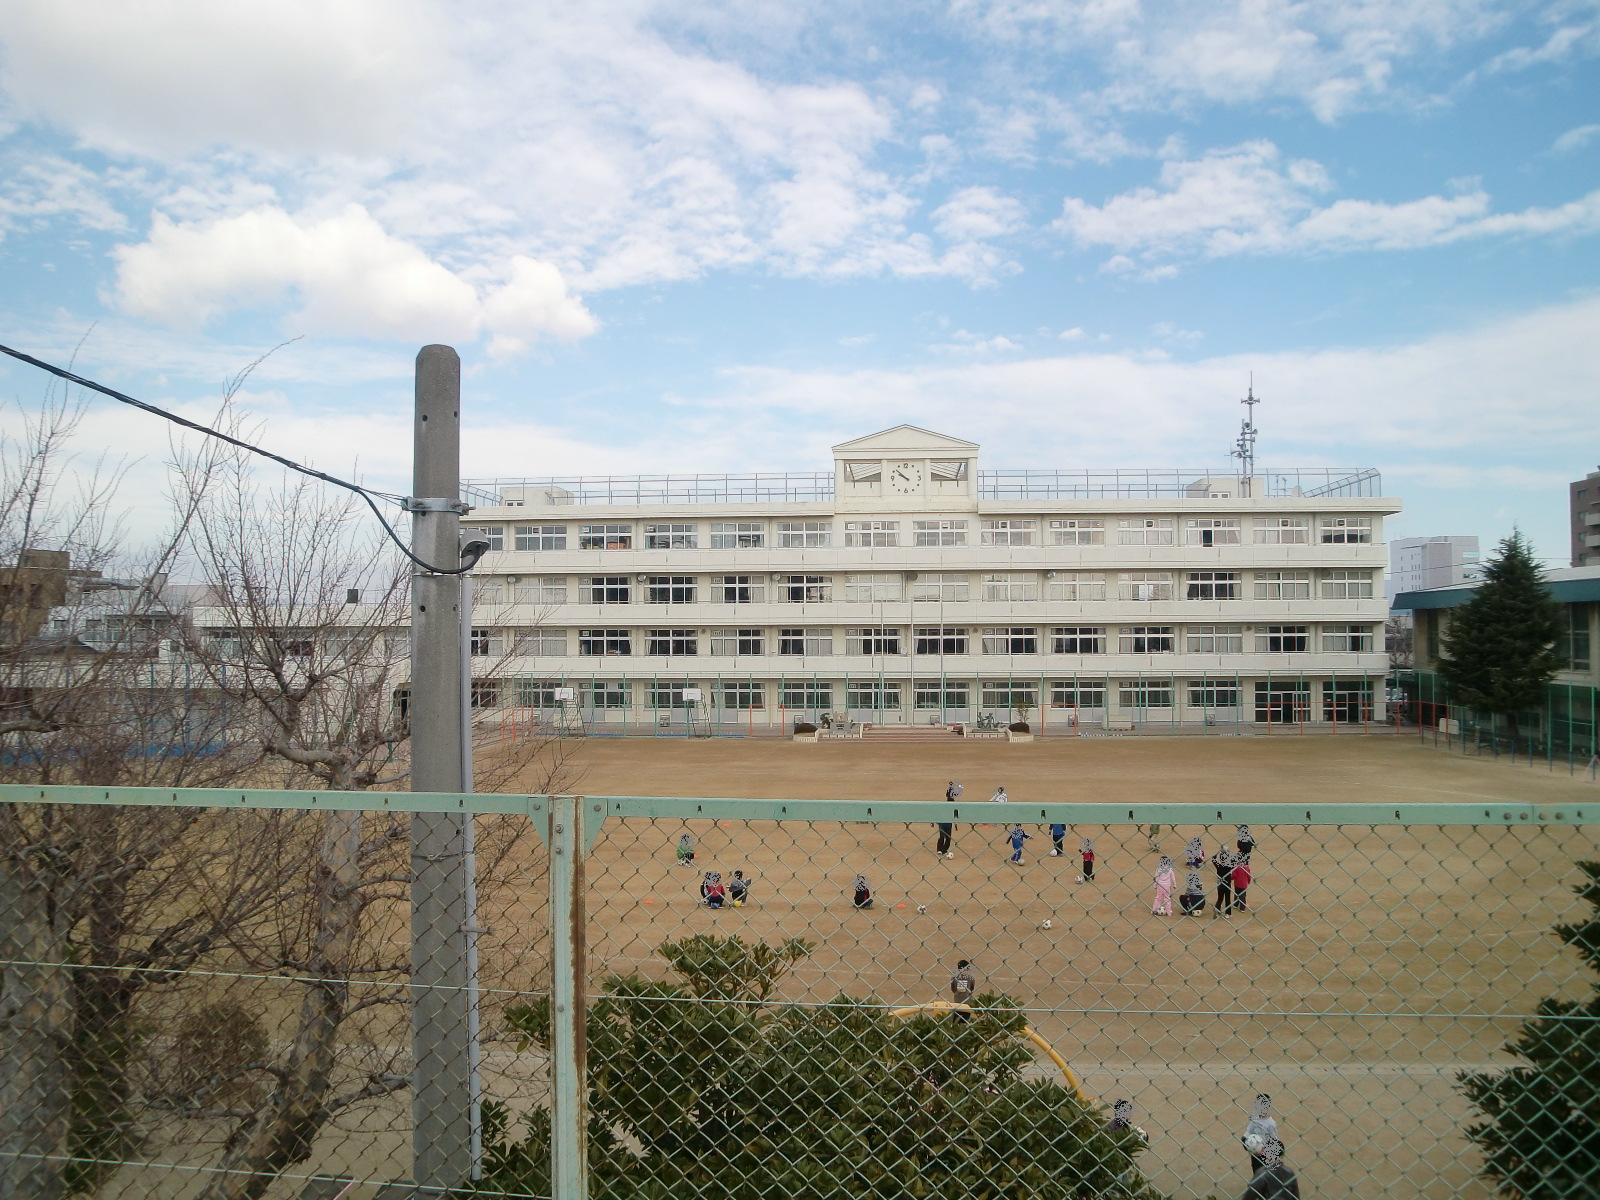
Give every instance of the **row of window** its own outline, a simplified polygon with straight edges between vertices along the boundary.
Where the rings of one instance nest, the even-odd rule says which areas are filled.
[[[1114,652],[1124,654],[1243,654],[1248,646],[1256,653],[1290,654],[1311,652],[1315,646],[1325,653],[1367,653],[1378,645],[1377,627],[1369,624],[1267,624],[1247,634],[1243,626],[1226,625],[1142,625],[1122,626],[1112,635],[1105,626],[967,628],[951,626],[921,627],[854,627],[845,629],[844,653],[850,655],[1030,655],[1038,653],[1092,655]],[[697,657],[703,644],[711,656],[830,656],[836,652],[833,629],[807,627],[770,630],[759,628],[723,628],[706,631],[689,628],[630,629],[624,628],[587,628],[576,631],[578,656],[632,656],[637,645],[644,656]],[[470,654],[481,657],[523,656],[556,657],[570,653],[566,629],[502,630],[481,626],[471,631]]]
[[[934,601],[959,603],[973,600],[1090,602],[1111,599],[1152,602],[1176,600],[1228,601],[1245,599],[1247,581],[1256,600],[1311,600],[1314,580],[1323,600],[1372,599],[1376,588],[1373,570],[1326,570],[1186,571],[1084,572],[990,572],[974,577],[964,573],[919,573],[909,578],[900,573],[854,573],[845,575],[840,588],[832,575],[801,575],[620,575],[522,578],[514,584],[494,577],[474,582],[475,604],[625,604],[764,603],[769,598],[783,603],[832,602],[836,596],[846,602]]]
[[[1190,518],[1124,518],[987,518],[976,521],[977,542],[970,542],[972,521],[964,518],[898,519],[854,519],[841,522],[844,547],[886,547],[1027,546],[1042,545],[1203,546],[1242,545],[1246,540],[1243,518]],[[702,526],[695,522],[603,522],[578,525],[572,541],[566,524],[498,524],[473,527],[468,532],[489,542],[491,550],[542,551],[577,550],[681,550],[701,547]],[[711,549],[818,548],[834,545],[835,522],[831,520],[772,521],[758,521],[710,522],[704,544]],[[1260,545],[1309,545],[1314,538],[1324,544],[1365,544],[1373,541],[1373,518],[1352,516],[1253,517],[1248,541]],[[902,541],[902,526],[909,524],[906,540]]]
[[[1123,710],[1171,710],[1180,694],[1190,710],[1238,709],[1247,686],[1234,679],[1176,681],[1169,679],[1067,680],[1049,682],[1044,692],[1049,708],[1103,713],[1111,691]],[[776,702],[783,708],[804,711],[831,711],[839,697],[850,710],[900,711],[909,689],[911,708],[920,712],[970,710],[974,689],[967,681],[931,680],[909,684],[874,681],[784,681],[776,689]],[[555,709],[579,702],[595,709],[630,709],[637,694],[628,680],[594,680],[580,688],[542,679],[486,679],[473,682],[473,706],[483,708],[508,706]],[[706,706],[738,711],[765,710],[769,699],[768,689],[761,681],[741,680],[705,687],[686,681],[642,681],[637,695],[650,710]],[[1311,719],[1313,683],[1309,681],[1264,681],[1253,684],[1254,720],[1291,723]],[[1372,718],[1373,688],[1371,680],[1333,681],[1320,684],[1322,720],[1358,722]],[[1036,709],[1041,694],[1038,683],[997,680],[977,685],[978,708],[1005,711]]]

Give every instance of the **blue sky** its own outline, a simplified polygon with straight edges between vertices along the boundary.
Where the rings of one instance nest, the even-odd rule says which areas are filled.
[[[989,467],[1223,465],[1253,370],[1264,464],[1378,466],[1407,509],[1391,532],[1500,535],[1519,522],[1555,566],[1566,563],[1565,483],[1600,464],[1600,5],[1591,0],[1375,0],[1140,3],[1136,0],[957,0],[920,4],[431,4],[420,1],[74,4],[10,0],[0,34],[0,326],[9,345],[63,359],[85,335],[80,370],[202,418],[236,370],[291,337],[254,375],[241,400],[273,447],[393,489],[408,478],[411,357],[427,341],[456,344],[465,362],[466,473],[474,476],[824,468],[830,444],[905,420],[980,442]],[[148,417],[96,404],[82,430],[83,446],[133,457],[126,495],[137,525],[153,510],[168,433]],[[45,387],[26,367],[0,364],[0,395],[27,406]]]

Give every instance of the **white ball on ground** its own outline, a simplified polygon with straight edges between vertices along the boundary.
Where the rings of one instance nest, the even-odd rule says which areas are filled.
[[[1041,928],[1047,930],[1051,929],[1053,924],[1051,919],[1046,918],[1041,924]]]
[[[925,914],[927,911],[927,906],[923,904],[918,904],[916,908],[917,914]]]
[[[1053,849],[1049,852],[1051,856],[1059,856],[1061,852]]]
[[[1076,882],[1080,884],[1084,882],[1084,876],[1080,875],[1076,876]]]

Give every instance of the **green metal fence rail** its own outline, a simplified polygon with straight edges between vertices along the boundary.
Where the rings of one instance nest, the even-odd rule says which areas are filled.
[[[1254,1166],[1241,1143],[1257,1093],[1269,1093],[1279,1141],[1307,1196],[1490,1197],[1470,1090],[1509,1078],[1507,1046],[1552,996],[1581,1004],[1545,1019],[1573,1032],[1578,1080],[1600,1076],[1595,977],[1550,931],[1586,919],[1581,862],[1600,859],[1600,805],[1490,801],[1425,804],[1005,803],[65,787],[0,786],[0,1094],[0,1190],[9,1196],[183,1197],[409,1197],[410,1077],[460,1067],[412,1057],[404,822],[410,813],[467,813],[478,824],[479,976],[484,1143],[479,1178],[459,1195],[594,1197],[1203,1197],[1240,1195]],[[1588,1169],[1572,1119],[1550,1108],[1540,1170],[1553,1188]],[[114,862],[124,866],[120,931],[101,909],[67,920]],[[976,987],[951,995],[959,960],[972,960]],[[736,869],[749,878],[739,906],[726,890]],[[704,903],[701,884],[722,885],[725,906]],[[1249,879],[1240,897],[1232,870],[1246,854]],[[1027,833],[1014,865],[1009,832]],[[1163,898],[1160,856],[1174,864]]]

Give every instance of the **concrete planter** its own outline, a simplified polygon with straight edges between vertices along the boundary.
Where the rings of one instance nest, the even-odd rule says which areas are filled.
[[[816,744],[819,740],[820,732],[812,732],[810,733],[797,733],[792,735],[794,742],[811,743]]]
[[[1036,735],[1031,732],[1023,733],[1007,730],[1007,736],[1009,741],[1013,743],[1030,743],[1034,741]]]

